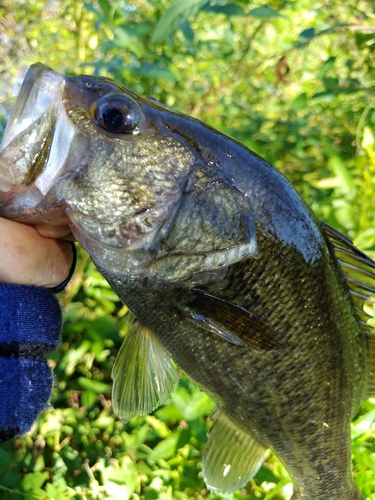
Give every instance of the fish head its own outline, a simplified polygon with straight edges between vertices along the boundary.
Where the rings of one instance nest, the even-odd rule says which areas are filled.
[[[101,270],[128,277],[183,281],[195,274],[219,269],[257,251],[254,221],[250,200],[232,185],[230,180],[213,169],[181,133],[168,125],[169,110],[153,100],[141,96],[110,79],[83,75],[72,77],[61,75],[40,64],[35,64],[29,69],[8,123],[0,149],[0,216],[28,223],[70,224],[73,233]]]

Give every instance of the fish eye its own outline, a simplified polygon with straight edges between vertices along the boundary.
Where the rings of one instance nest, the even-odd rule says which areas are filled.
[[[117,134],[135,134],[139,132],[139,127],[142,116],[142,112],[140,107],[136,102],[129,98],[118,94],[112,94],[105,97],[98,102],[95,111],[95,121],[98,126],[108,132],[111,132]]]

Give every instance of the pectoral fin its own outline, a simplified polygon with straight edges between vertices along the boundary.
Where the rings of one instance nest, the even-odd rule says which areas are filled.
[[[167,352],[151,331],[136,321],[125,338],[117,357],[112,371],[113,387],[112,391],[113,411],[125,422],[136,416],[148,414],[166,401],[179,380],[179,375]]]
[[[213,415],[215,420],[208,434],[208,442],[204,453],[202,466],[204,479],[208,487],[212,491],[216,491],[224,493],[231,493],[236,491],[245,486],[252,477],[256,474],[262,463],[266,449],[257,441],[252,436],[241,429],[232,420],[219,410],[216,410]]]
[[[241,346],[266,350],[286,348],[287,344],[281,336],[269,327],[261,320],[245,309],[224,300],[218,298],[200,289],[194,289],[194,300],[189,304],[189,308],[192,318],[209,331],[214,333],[233,344]]]

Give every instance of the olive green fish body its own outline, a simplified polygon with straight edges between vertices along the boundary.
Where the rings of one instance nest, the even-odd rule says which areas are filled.
[[[280,242],[266,236],[258,239],[260,258],[235,264],[222,281],[206,287],[209,292],[240,305],[253,312],[281,334],[288,344],[287,350],[263,352],[230,345],[183,320],[176,309],[176,298],[188,292],[181,290],[154,287],[150,284],[123,282],[102,270],[112,286],[142,322],[156,334],[172,357],[184,371],[200,385],[238,425],[276,453],[286,466],[296,485],[295,499],[348,499],[362,498],[353,482],[351,470],[350,420],[357,410],[362,394],[364,380],[365,352],[364,340],[337,279],[337,275],[322,240],[322,255],[311,267],[293,246],[283,247]]]
[[[142,323],[155,333],[172,358],[239,426],[277,454],[286,466],[296,485],[294,499],[349,500],[363,498],[352,481],[350,423],[362,397],[365,374],[365,340],[352,311],[318,222],[285,179],[267,164],[237,144],[193,121],[181,124],[182,119],[163,111],[165,121],[176,134],[189,138],[192,148],[199,142],[199,156],[222,170],[234,179],[236,186],[251,200],[256,224],[258,255],[234,264],[224,271],[216,271],[211,279],[203,275],[204,285],[194,279],[194,285],[212,294],[249,310],[280,334],[288,344],[288,349],[267,352],[255,351],[225,343],[181,317],[178,308],[190,291],[172,284],[141,280],[127,280],[126,276],[114,276],[105,269],[100,269],[114,289]],[[184,266],[184,259],[176,257],[175,266]],[[194,232],[194,217],[188,221]],[[203,149],[206,141],[210,149]]]

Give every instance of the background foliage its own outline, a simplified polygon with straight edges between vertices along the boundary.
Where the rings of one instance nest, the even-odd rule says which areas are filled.
[[[264,156],[286,174],[318,216],[352,237],[357,245],[375,258],[375,172],[374,105],[375,5],[373,1],[273,0],[266,4],[259,0],[249,1],[203,0],[103,0],[83,2],[78,0],[4,0],[0,2],[0,125],[2,129],[26,67],[38,60],[66,74],[86,73],[112,77],[185,113],[191,114],[230,134]],[[87,255],[82,252],[77,271],[67,291],[60,297],[66,319],[61,348],[49,357],[57,378],[51,403],[29,435],[0,445],[0,499],[179,499],[220,499],[206,490],[201,473],[201,459],[213,403],[185,377],[167,404],[146,418],[136,418],[126,425],[116,419],[110,408],[111,366],[133,318],[92,265]],[[375,500],[375,400],[367,400],[353,424],[353,453],[356,481],[366,497]],[[245,489],[233,495],[231,499],[288,499],[292,489],[287,473],[275,457],[269,454],[263,467]]]

